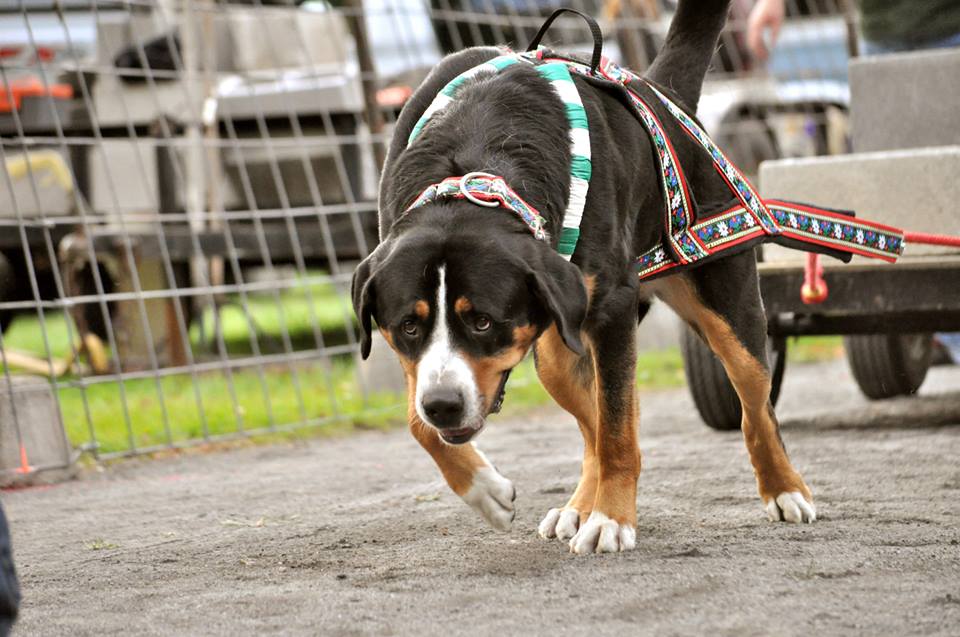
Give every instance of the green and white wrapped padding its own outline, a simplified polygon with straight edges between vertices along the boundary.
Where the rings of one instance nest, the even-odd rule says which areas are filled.
[[[567,65],[562,62],[539,62],[534,53],[524,54],[511,53],[497,57],[462,73],[448,83],[438,94],[415,125],[408,139],[408,146],[416,139],[432,116],[445,108],[455,100],[457,92],[466,81],[482,73],[496,73],[518,62],[531,63],[537,72],[549,82],[564,105],[568,124],[571,147],[570,186],[568,201],[557,246],[558,253],[568,261],[572,256],[578,241],[581,223],[592,172],[590,140],[587,115],[578,91]]]

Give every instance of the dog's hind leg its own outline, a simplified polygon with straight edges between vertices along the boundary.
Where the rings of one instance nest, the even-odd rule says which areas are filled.
[[[436,429],[424,423],[411,406],[408,416],[411,433],[434,460],[451,489],[480,514],[492,526],[500,530],[508,530],[515,516],[514,503],[516,492],[512,482],[501,475],[485,456],[474,444],[451,445],[441,439]]]
[[[535,347],[535,356],[538,375],[543,385],[558,404],[576,418],[584,441],[584,453],[579,482],[573,494],[564,507],[549,509],[538,528],[539,535],[546,539],[555,537],[561,540],[568,540],[576,534],[581,522],[585,521],[591,512],[595,498],[598,479],[598,465],[595,451],[597,422],[593,364],[589,356],[579,356],[566,347],[555,326],[551,326],[537,341]]]
[[[766,358],[766,322],[760,300],[756,268],[752,253],[748,252],[702,266],[687,275],[671,277],[651,284],[657,295],[669,305],[696,330],[721,361],[740,399],[742,407],[742,433],[755,472],[759,492],[771,520],[784,520],[797,523],[814,521],[816,517],[811,492],[796,469],[791,464],[781,438],[775,413],[769,399],[771,384]]]

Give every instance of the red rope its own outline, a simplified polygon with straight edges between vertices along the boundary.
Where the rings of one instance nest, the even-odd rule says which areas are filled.
[[[826,282],[823,277],[823,268],[820,262],[820,255],[813,253],[807,253],[804,271],[804,281],[801,290],[801,299],[806,304],[819,304],[826,300],[828,293],[828,288]]]
[[[917,232],[908,232],[904,231],[904,238],[907,243],[913,243],[945,246],[960,247],[960,236],[955,236],[932,234]]]

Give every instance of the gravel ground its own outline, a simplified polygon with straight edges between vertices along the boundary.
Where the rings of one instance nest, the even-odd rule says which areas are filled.
[[[700,424],[684,390],[644,395],[641,434],[645,468],[641,480],[637,550],[620,555],[576,557],[559,543],[537,539],[534,529],[545,510],[562,502],[575,483],[579,465],[579,434],[571,417],[554,409],[494,423],[480,439],[481,446],[518,488],[518,515],[510,533],[494,532],[444,487],[431,461],[404,431],[360,434],[342,438],[159,460],[126,462],[67,484],[4,493],[25,597],[18,634],[239,634],[264,633],[343,635],[518,634],[854,634],[959,634],[960,623],[960,368],[933,371],[920,397],[869,405],[857,392],[842,362],[788,369],[780,411],[787,448],[815,493],[819,519],[814,525],[796,526],[766,522],[739,435],[713,433]]]

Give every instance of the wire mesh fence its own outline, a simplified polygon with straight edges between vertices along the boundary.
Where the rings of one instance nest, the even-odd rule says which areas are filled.
[[[403,102],[442,54],[482,43],[523,47],[557,0],[358,0],[293,2],[154,0],[23,0],[0,7],[0,411],[3,472],[8,474],[62,465],[78,450],[106,458],[249,434],[356,419],[396,407],[399,396],[365,382],[358,368],[355,324],[346,293],[354,264],[377,244],[376,186],[387,137]],[[846,150],[846,61],[851,45],[851,21],[837,1],[787,2],[789,16],[771,60],[764,66],[752,62],[743,40],[749,2],[735,2],[699,111],[704,123],[749,173],[765,158]],[[607,34],[605,54],[639,70],[648,64],[666,34],[673,6],[660,0],[574,0],[568,4],[600,18]],[[578,21],[560,22],[554,46],[585,49],[590,37]],[[30,448],[52,439],[58,452],[45,455]]]

